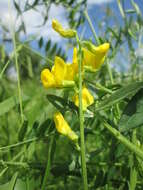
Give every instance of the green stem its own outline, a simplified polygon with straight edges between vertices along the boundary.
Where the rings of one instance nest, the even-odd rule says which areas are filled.
[[[109,77],[112,85],[114,84],[114,81],[112,72],[109,62],[108,58],[107,57],[106,65]],[[115,103],[115,115],[116,117],[115,116],[114,121],[117,125],[117,121],[120,117],[120,110],[118,102],[116,105]],[[116,119],[117,119],[117,120],[116,121]]]
[[[10,58],[4,66],[0,74],[0,80],[2,78],[3,74],[8,66],[10,62]]]
[[[121,3],[121,0],[117,0],[117,3],[122,17],[124,20],[126,17]]]
[[[0,179],[8,169],[10,167],[6,166],[0,173]],[[23,151],[19,152],[16,156],[13,156],[15,157],[11,160],[14,161],[21,156],[24,152]],[[3,161],[0,161],[0,163],[4,163],[5,165],[5,161],[1,160]],[[7,165],[7,164],[6,163],[6,165]]]
[[[33,142],[39,139],[36,137],[31,139],[30,139],[20,142],[10,145],[2,147],[0,147],[0,151],[7,150],[5,149],[15,148],[15,147],[23,145],[29,143]]]
[[[91,81],[86,79],[87,82],[93,84],[95,87],[96,88],[99,90],[103,91],[103,92],[111,94],[113,93],[113,91],[100,84],[96,82]]]
[[[10,161],[6,161],[0,160],[0,165],[6,165],[7,166],[8,165],[13,166],[17,166],[24,167],[25,168],[29,166],[26,162],[19,162],[15,161],[17,162]]]
[[[13,51],[11,55],[9,58],[9,59],[4,66],[0,74],[0,79],[1,79],[3,75],[11,60],[14,56],[14,55]],[[22,46],[19,46],[16,51],[16,52],[20,51],[21,47]]]
[[[109,64],[109,60],[107,58],[107,63],[106,64],[108,72],[112,86],[114,83],[114,81],[112,73],[111,68]]]
[[[134,154],[131,154],[129,158],[130,158],[130,165],[129,163],[130,167],[130,184],[128,185],[130,185],[129,189],[131,190],[135,190],[137,181],[137,172],[135,167],[134,160],[135,159]],[[132,135],[132,142],[135,144],[137,144],[136,139],[136,129],[134,129]]]
[[[0,151],[9,150],[10,148],[14,148],[18,146],[19,146],[30,143],[41,139],[37,138],[39,137],[33,137],[35,138],[28,139],[24,141],[19,142],[14,144],[2,147],[0,147]],[[48,137],[51,135],[54,135],[53,134],[52,132],[50,135],[48,134],[43,137],[43,138]]]
[[[97,42],[98,46],[100,43],[99,38],[98,38],[94,29],[94,27],[89,16],[87,11],[85,9],[84,14],[88,22],[91,29],[96,42]]]
[[[53,65],[54,61],[49,58],[46,57],[42,55],[38,52],[23,44],[24,47],[36,55],[48,62]]]
[[[18,57],[16,49],[16,44],[15,33],[13,21],[12,17],[11,8],[10,0],[8,2],[9,11],[11,19],[11,32],[12,38],[14,49],[14,54],[16,69],[17,73],[17,77],[18,93],[20,106],[21,122],[25,121],[24,120],[23,110],[22,99],[21,87],[20,82],[20,77],[19,68],[18,61]]]
[[[87,174],[86,161],[85,147],[84,132],[84,118],[82,102],[82,51],[80,42],[78,36],[76,36],[77,42],[79,47],[78,52],[78,61],[79,77],[79,114],[80,126],[80,130],[81,146],[81,157],[82,171],[84,190],[88,190]]]
[[[115,137],[117,139],[122,143],[131,151],[137,155],[137,156],[143,160],[143,151],[137,146],[131,142],[120,133],[119,131],[112,127],[106,122],[104,122],[104,125]]]
[[[53,147],[54,141],[54,137],[56,136],[53,136],[50,141],[49,147],[48,156],[47,164],[44,177],[41,190],[45,190],[46,189],[46,185],[48,180],[48,178],[50,174],[51,159],[51,154]]]

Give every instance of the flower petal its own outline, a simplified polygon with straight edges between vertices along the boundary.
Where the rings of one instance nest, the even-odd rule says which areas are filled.
[[[62,85],[62,81],[66,78],[65,77],[67,70],[67,68],[65,63],[63,59],[57,56],[55,58],[55,63],[53,67],[52,66],[52,71],[51,71],[54,76],[55,80],[58,85]]]
[[[86,111],[87,107],[94,103],[94,98],[91,94],[86,87],[83,87],[82,92],[82,100],[83,110]],[[73,98],[73,100],[75,104],[75,105],[79,107],[79,97],[77,93]]]
[[[77,141],[78,139],[78,137],[74,131],[72,131],[72,130],[69,126],[68,124],[64,119],[63,115],[59,112],[58,112],[54,114],[54,120],[56,127],[57,131],[63,135],[67,136],[67,137],[73,141]]]
[[[50,71],[49,69],[44,69],[41,73],[41,80],[44,87],[47,88],[55,87],[56,85],[56,83],[53,75]]]
[[[92,44],[92,48],[89,49],[91,50],[89,50],[85,48],[83,48],[83,65],[90,66],[94,69],[96,70],[100,68],[100,67],[103,63],[105,59],[106,54],[110,46],[109,43],[105,43],[97,47],[93,45]]]
[[[55,31],[59,33],[62,37],[68,38],[72,38],[76,36],[76,31],[71,29],[64,29],[60,23],[56,20],[54,19],[52,22],[52,26]]]

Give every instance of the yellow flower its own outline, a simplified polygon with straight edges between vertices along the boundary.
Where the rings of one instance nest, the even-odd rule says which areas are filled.
[[[49,69],[44,69],[41,73],[41,80],[43,84],[44,87],[47,88],[55,87],[56,86],[56,82],[54,76],[50,71]]]
[[[83,87],[82,92],[82,100],[83,110],[86,111],[87,107],[94,103],[94,98],[91,94],[86,87]],[[77,93],[73,98],[73,100],[76,106],[79,106],[79,97]]]
[[[78,139],[78,137],[74,131],[72,131],[72,130],[69,126],[68,124],[64,119],[63,115],[59,112],[58,112],[54,114],[54,120],[57,131],[63,135],[68,137],[69,139],[73,141],[77,141]]]
[[[86,47],[87,48],[82,48],[83,52],[83,63],[82,61],[83,68],[81,69],[85,68],[89,68],[91,70],[93,69],[94,71],[98,70],[103,63],[104,63],[105,57],[109,49],[110,45],[109,43],[105,43],[97,47],[92,44],[89,42],[83,42],[84,47]],[[78,73],[78,61],[77,48],[74,48],[73,55],[73,68],[75,73]]]
[[[63,80],[65,79],[66,72],[67,68],[65,63],[63,59],[57,56],[55,58],[55,62],[53,67],[52,68],[51,72],[53,75],[57,84],[57,85],[61,85]]]
[[[83,48],[83,65],[86,66],[92,67],[94,70],[98,70],[103,63],[105,59],[106,54],[110,46],[110,44],[109,43],[105,43],[97,47],[92,44],[93,45],[89,44],[91,45],[86,47],[88,47],[88,50],[87,48]]]
[[[65,83],[67,86],[73,86],[74,84],[74,74],[73,65],[71,64],[66,64],[63,59],[57,56],[55,58],[55,62],[53,67],[52,67],[51,71],[48,69],[44,69],[41,73],[41,80],[45,88],[59,88],[64,86]]]
[[[71,29],[64,29],[60,23],[56,20],[54,19],[52,22],[52,26],[55,31],[59,33],[62,37],[68,38],[72,38],[76,36],[76,31]]]

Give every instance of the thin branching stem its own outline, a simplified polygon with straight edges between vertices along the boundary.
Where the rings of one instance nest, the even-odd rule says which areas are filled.
[[[23,47],[27,49],[36,55],[43,59],[47,62],[49,62],[52,66],[54,63],[54,61],[49,58],[42,55],[37,51],[32,49],[24,44],[23,43]]]
[[[54,138],[56,136],[54,136],[52,137],[51,137],[49,146],[48,157],[46,168],[43,181],[41,190],[45,190],[46,188],[46,186],[50,172],[51,162],[51,155],[53,147],[54,142]]]
[[[84,14],[88,22],[91,29],[96,42],[97,42],[98,46],[100,43],[99,38],[98,38],[96,33],[94,29],[94,27],[89,16],[87,11],[85,9]]]
[[[81,156],[82,172],[83,180],[84,190],[88,190],[87,172],[86,163],[85,145],[84,132],[84,117],[82,101],[82,52],[80,40],[79,39],[77,34],[76,39],[77,37],[78,49],[78,62],[79,78],[79,112],[80,126],[80,130],[81,146]]]
[[[1,72],[0,73],[0,80],[2,78],[4,73],[11,61],[15,55],[14,52],[12,52],[9,58],[9,59],[5,64]],[[18,48],[17,46],[16,52],[18,53],[20,51],[21,47],[20,45]]]
[[[21,85],[20,82],[20,75],[18,61],[18,55],[16,49],[16,45],[15,32],[13,20],[13,17],[11,11],[11,7],[10,0],[8,2],[9,12],[11,20],[11,28],[10,28],[11,30],[12,40],[14,48],[14,56],[16,68],[17,76],[17,80],[18,92],[19,100],[20,108],[21,122],[25,121],[24,120],[23,110],[22,99]]]
[[[43,138],[41,137],[42,138],[34,137],[33,138],[22,141],[17,143],[2,147],[0,147],[0,151],[4,151],[8,150],[12,148],[17,148],[15,147],[21,146],[25,144],[31,143],[35,141],[40,140]],[[44,138],[48,137],[54,134],[52,133],[50,134],[48,134],[43,137]]]
[[[134,153],[140,158],[143,160],[143,151],[136,145],[131,142],[125,137],[117,130],[110,125],[109,123],[105,122],[104,123],[105,128],[109,130],[115,137],[115,138],[125,145],[128,149]]]

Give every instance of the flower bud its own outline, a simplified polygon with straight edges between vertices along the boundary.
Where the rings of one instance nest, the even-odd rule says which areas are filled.
[[[68,124],[64,119],[63,115],[59,112],[58,112],[54,114],[54,120],[57,131],[63,135],[66,136],[71,140],[77,142],[78,138],[78,137],[74,131],[72,131],[72,130],[69,126]]]
[[[62,37],[67,38],[72,38],[76,36],[76,31],[71,29],[64,29],[60,23],[56,20],[54,19],[52,22],[52,26],[55,31],[59,33]]]
[[[82,100],[83,110],[86,111],[87,107],[94,103],[94,98],[91,94],[86,87],[83,87],[82,92]],[[79,107],[79,97],[77,93],[73,98],[73,100],[75,104],[75,105]]]

